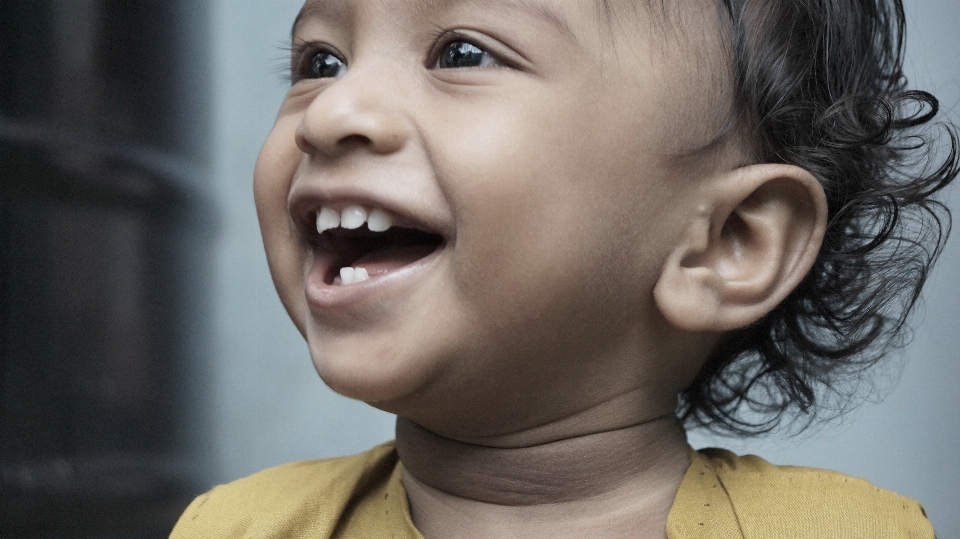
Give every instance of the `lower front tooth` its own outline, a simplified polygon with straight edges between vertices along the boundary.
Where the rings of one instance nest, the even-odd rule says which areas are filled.
[[[341,284],[348,285],[363,282],[369,280],[369,274],[367,268],[342,267],[339,272]]]

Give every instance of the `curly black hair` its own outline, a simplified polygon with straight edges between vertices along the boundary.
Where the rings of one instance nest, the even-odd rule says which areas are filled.
[[[810,171],[823,185],[829,204],[829,224],[819,256],[808,276],[786,300],[757,323],[727,335],[694,380],[681,394],[678,412],[686,424],[739,435],[759,434],[779,427],[785,417],[804,418],[803,428],[827,410],[842,410],[854,400],[856,384],[868,369],[906,341],[906,322],[931,267],[940,252],[950,228],[949,210],[932,197],[958,176],[958,129],[938,114],[938,101],[927,92],[908,90],[903,72],[904,14],[901,0],[723,0],[732,34],[730,45],[737,88],[735,124],[752,148],[754,161],[793,164]]]

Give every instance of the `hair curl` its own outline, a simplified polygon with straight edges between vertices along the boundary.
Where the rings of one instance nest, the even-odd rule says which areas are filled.
[[[938,101],[926,92],[908,90],[903,72],[904,15],[901,0],[724,0],[732,30],[731,46],[737,85],[736,128],[753,146],[755,161],[794,164],[811,172],[823,185],[829,204],[829,224],[821,251],[809,275],[787,299],[757,323],[727,336],[680,398],[679,415],[688,424],[741,435],[759,434],[777,428],[787,411],[806,419],[805,426],[826,409],[843,410],[856,394],[855,386],[865,371],[906,341],[906,321],[950,229],[950,212],[932,196],[951,182],[960,170],[957,129],[947,121],[937,121]]]

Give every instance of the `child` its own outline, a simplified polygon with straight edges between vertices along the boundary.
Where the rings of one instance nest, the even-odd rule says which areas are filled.
[[[279,296],[308,343],[315,368],[332,389],[398,415],[396,442],[353,457],[287,465],[212,490],[188,507],[172,537],[933,537],[918,503],[833,472],[777,466],[717,450],[691,451],[683,427],[701,425],[744,433],[769,429],[787,411],[812,413],[834,387],[876,361],[895,340],[942,239],[932,195],[957,175],[957,136],[947,127],[948,158],[940,162],[914,134],[934,117],[937,102],[927,94],[905,92],[900,68],[902,9],[892,1],[699,0],[310,0],[294,25],[291,88],[257,164],[255,192],[265,247]],[[897,281],[887,273],[916,268]]]

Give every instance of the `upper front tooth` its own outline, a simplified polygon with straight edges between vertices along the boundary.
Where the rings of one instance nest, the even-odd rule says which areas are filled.
[[[340,226],[346,229],[352,230],[360,227],[367,221],[368,215],[367,211],[362,207],[354,205],[346,207],[342,212]]]
[[[367,224],[370,231],[375,232],[383,232],[389,229],[393,224],[390,216],[384,211],[380,209],[374,209],[369,214],[367,220]]]
[[[321,234],[327,230],[338,228],[341,223],[341,218],[340,213],[335,210],[328,208],[322,208],[317,217],[317,230]]]

